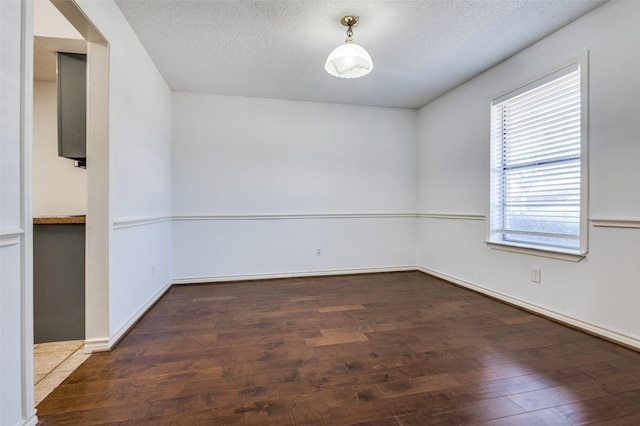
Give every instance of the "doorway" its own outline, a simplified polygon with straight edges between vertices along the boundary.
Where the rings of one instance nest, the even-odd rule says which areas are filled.
[[[31,163],[33,216],[55,216],[69,219],[62,231],[45,228],[51,241],[57,242],[61,233],[72,230],[71,241],[80,242],[82,247],[59,258],[63,261],[45,266],[44,270],[52,272],[58,268],[58,263],[66,263],[79,270],[82,288],[72,291],[72,297],[81,297],[82,318],[76,318],[72,321],[83,329],[72,332],[65,330],[59,335],[66,343],[48,342],[34,348],[35,382],[45,380],[47,371],[52,373],[40,389],[36,386],[35,405],[65,377],[91,353],[100,350],[108,350],[109,335],[108,283],[109,199],[108,96],[108,42],[88,19],[75,2],[67,0],[41,0],[34,3],[34,80],[47,80],[39,73],[48,71],[39,68],[41,61],[37,56],[48,53],[55,66],[54,51],[87,54],[87,82],[86,169],[75,168],[72,160],[54,158],[67,174],[63,190],[59,195],[49,193],[47,203],[41,203],[39,187],[38,173],[55,172],[40,169],[41,163],[37,157],[37,118],[36,109],[41,107],[43,101],[50,102],[50,98],[37,91],[42,88],[51,92],[51,83],[34,83],[33,158]],[[33,226],[34,266],[37,262],[38,230]],[[38,305],[34,305],[34,324],[38,325],[36,319]],[[34,269],[34,282],[38,277],[38,272]],[[83,229],[73,228],[82,222]]]

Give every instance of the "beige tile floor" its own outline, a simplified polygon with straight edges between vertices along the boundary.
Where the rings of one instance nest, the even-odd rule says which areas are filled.
[[[83,353],[84,340],[69,341],[44,343],[34,345],[34,365],[35,387],[35,404],[36,406],[67,377],[81,364],[90,356]]]

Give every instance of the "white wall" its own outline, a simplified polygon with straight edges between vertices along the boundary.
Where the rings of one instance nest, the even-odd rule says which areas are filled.
[[[57,110],[57,87],[56,82],[34,81],[33,118],[32,178],[33,210],[34,217],[52,215],[86,215],[86,169],[74,167],[74,160],[58,157]]]
[[[171,213],[171,150],[171,92],[113,1],[94,2],[77,1],[84,14],[79,14],[72,3],[60,2],[85,29],[85,15],[110,42],[110,57],[94,31],[88,52],[90,67],[109,68],[108,108],[99,120],[94,114],[107,102],[92,102],[101,85],[89,83],[89,116],[96,120],[89,126],[88,161],[104,170],[96,175],[106,180],[94,186],[102,192],[94,197],[107,199],[108,211],[99,214],[110,224],[105,236],[97,239],[107,247],[104,258],[87,260],[100,269],[109,269],[104,293],[89,295],[104,306],[106,314],[95,329],[103,332],[104,348],[108,348],[169,284],[171,277],[171,227],[167,220]],[[33,425],[37,422],[33,402],[32,224],[31,191],[33,104],[33,3],[16,0],[0,1],[1,90],[0,164],[0,425]],[[108,133],[108,137],[99,146],[94,139]],[[89,79],[102,74],[99,70],[89,71]],[[108,130],[103,132],[98,127],[108,121]],[[152,265],[149,269],[140,270],[139,264]],[[103,306],[88,306],[100,311]],[[88,276],[96,272],[89,267]]]
[[[171,228],[168,223],[171,213],[171,91],[114,1],[101,1],[79,0],[77,4],[109,43],[109,170],[110,214],[112,226],[109,242],[109,313],[108,324],[109,336],[105,336],[111,346],[169,284],[171,279]],[[92,167],[90,157],[87,167]]]
[[[636,305],[640,295],[640,229],[618,226],[638,226],[640,201],[635,187],[640,177],[639,100],[634,91],[640,59],[634,54],[639,33],[634,18],[640,15],[639,3],[614,1],[437,100],[419,111],[359,107],[181,93],[172,94],[113,2],[78,0],[81,9],[110,42],[109,137],[108,161],[110,168],[109,257],[101,260],[109,266],[109,313],[106,339],[112,342],[174,277],[185,280],[402,268],[418,262],[423,268],[594,329],[640,347],[640,320]],[[573,263],[491,250],[484,243],[485,223],[477,218],[486,212],[488,177],[488,101],[493,97],[578,56],[587,48],[591,54],[590,135],[591,199],[590,216],[606,226],[590,227],[590,251],[585,261]],[[2,72],[0,170],[0,424],[33,424],[32,366],[29,300],[31,186],[21,158],[21,123],[30,122],[30,111],[20,111],[20,102],[31,95],[27,70],[21,69],[20,49],[30,52],[20,33],[30,34],[30,2],[0,1]],[[529,283],[529,268],[534,265],[542,267],[542,284]],[[24,129],[24,156],[30,156],[30,129]],[[419,246],[415,248],[416,211],[425,214],[417,220]],[[176,219],[172,226],[167,220],[173,210]],[[319,246],[323,256],[314,256]]]
[[[23,174],[23,162],[30,156],[31,132],[29,126],[31,114],[27,101],[32,95],[32,49],[23,43],[23,34],[29,34],[32,28],[32,5],[18,0],[0,1],[0,148],[0,425],[23,425],[36,423],[33,401],[33,333],[31,269],[31,221],[24,220],[31,215],[30,201],[23,198],[23,187],[29,184],[29,176]]]
[[[394,268],[415,264],[414,247],[415,218],[406,215],[415,212],[416,174],[414,154],[417,128],[417,111],[186,93],[173,93],[173,160],[174,278],[187,281],[246,276]],[[322,248],[322,256],[316,256],[316,248]]]
[[[34,0],[33,31],[35,36],[50,37],[54,37],[60,39],[68,39],[85,40],[82,36],[56,7],[52,4],[50,0]]]
[[[86,170],[74,167],[74,160],[58,157],[57,108],[57,88],[55,82],[43,81],[35,81],[33,89],[33,130],[32,153],[32,186],[33,216],[64,215],[86,215],[87,186]],[[34,4],[33,23],[33,33],[37,36],[45,37],[49,40],[72,39],[86,43],[80,34],[64,17],[49,0],[36,0]],[[52,65],[54,74],[56,68]]]
[[[418,212],[426,214],[419,219],[418,244],[418,262],[422,267],[499,296],[625,342],[640,348],[640,311],[636,308],[640,295],[640,228],[640,197],[637,192],[640,179],[640,99],[637,94],[640,57],[637,53],[637,41],[640,37],[637,20],[640,15],[640,2],[612,1],[419,110],[419,183]],[[494,250],[485,245],[486,223],[475,215],[487,214],[489,163],[489,103],[491,99],[575,59],[589,50],[589,151],[590,203],[589,252],[585,259],[577,263]],[[542,284],[531,284],[529,274],[532,265],[542,268]],[[444,217],[429,217],[444,212]]]

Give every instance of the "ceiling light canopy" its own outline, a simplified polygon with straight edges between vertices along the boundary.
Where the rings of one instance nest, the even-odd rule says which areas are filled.
[[[339,46],[330,53],[325,64],[325,68],[328,73],[336,77],[343,78],[356,78],[361,77],[370,73],[373,67],[372,61],[370,56],[364,48],[353,42],[353,32],[352,28],[358,25],[359,20],[359,16],[346,16],[342,18],[341,23],[348,27],[345,43]]]

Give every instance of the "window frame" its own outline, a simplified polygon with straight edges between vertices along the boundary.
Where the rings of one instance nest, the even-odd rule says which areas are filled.
[[[588,251],[588,174],[588,102],[589,98],[588,87],[588,51],[568,63],[503,93],[489,101],[488,116],[489,129],[488,134],[490,156],[489,161],[489,196],[487,209],[486,240],[487,245],[494,249],[510,251],[577,262],[584,258]],[[492,227],[495,205],[492,201],[494,182],[501,175],[502,171],[497,169],[492,162],[495,149],[502,149],[503,140],[495,141],[492,137],[492,113],[494,106],[528,91],[555,80],[572,72],[576,67],[579,69],[581,105],[580,114],[580,225],[579,249],[570,249],[504,240],[499,232],[495,232]]]

